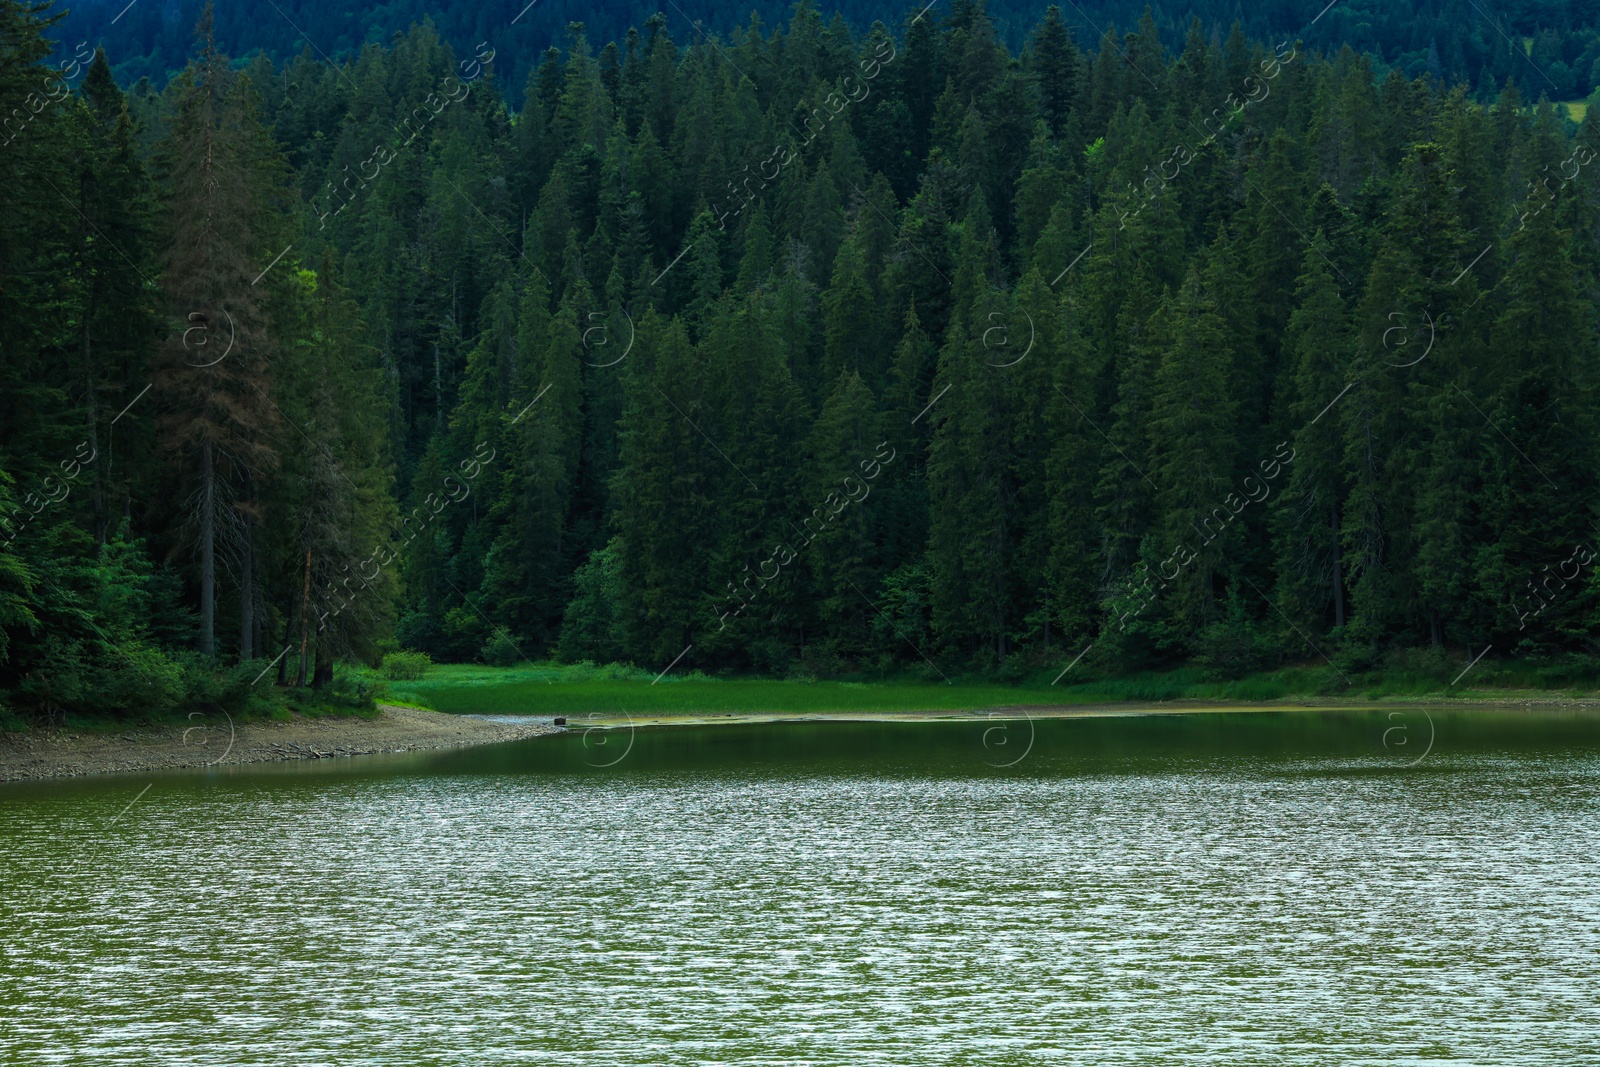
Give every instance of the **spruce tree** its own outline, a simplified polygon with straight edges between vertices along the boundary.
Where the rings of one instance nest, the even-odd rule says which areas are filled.
[[[1233,350],[1212,293],[1193,269],[1178,292],[1169,297],[1151,323],[1151,334],[1163,353],[1153,375],[1148,452],[1149,471],[1157,487],[1155,499],[1162,516],[1161,543],[1171,553],[1187,547],[1195,557],[1172,582],[1171,600],[1197,623],[1211,621],[1215,575],[1239,540],[1235,519],[1247,505],[1231,484],[1236,462],[1235,395],[1231,387],[1235,369]]]
[[[666,322],[652,311],[639,320],[633,371],[627,380],[617,473],[613,482],[614,510],[624,588],[623,617],[630,655],[639,661],[669,663],[701,634],[717,629],[718,616],[711,608],[733,596],[709,567],[711,547],[718,542],[715,494],[723,461],[697,428],[708,422],[707,374],[679,321]]]
[[[217,551],[225,541],[243,545],[250,535],[253,482],[274,466],[278,456],[271,437],[279,418],[270,396],[270,366],[277,342],[266,299],[269,289],[255,284],[278,250],[272,242],[284,232],[274,217],[274,197],[281,195],[282,160],[256,117],[248,83],[232,75],[213,41],[209,8],[196,29],[201,53],[178,79],[177,113],[162,152],[169,187],[168,230],[172,236],[162,280],[177,327],[162,351],[154,383],[163,409],[163,444],[173,463],[182,469],[199,561],[200,651],[208,656],[216,652]],[[245,604],[255,597],[246,571]]]
[[[1559,227],[1547,193],[1537,186],[1524,205],[1528,222],[1507,241],[1509,266],[1496,294],[1500,309],[1491,331],[1490,352],[1516,355],[1492,364],[1492,392],[1475,399],[1484,422],[1474,446],[1481,465],[1483,528],[1472,568],[1481,607],[1473,637],[1486,640],[1496,634],[1512,648],[1526,652],[1551,650],[1583,632],[1595,599],[1563,564],[1578,545],[1592,545],[1597,510],[1581,489],[1597,457],[1596,358],[1593,344],[1586,341],[1593,306],[1575,286],[1570,234]]]
[[[845,659],[857,658],[870,646],[875,597],[883,574],[881,529],[884,515],[878,489],[902,472],[880,462],[891,451],[880,447],[885,443],[872,392],[854,370],[841,372],[812,426],[803,448],[803,499],[814,506],[793,546],[803,560],[814,597],[813,616],[824,624],[829,651]]]
[[[1290,605],[1297,624],[1316,630],[1346,625],[1346,603],[1339,531],[1345,489],[1342,465],[1345,390],[1355,373],[1354,342],[1347,310],[1327,261],[1326,244],[1319,230],[1305,251],[1297,288],[1297,307],[1290,320],[1285,350],[1294,361],[1281,393],[1282,424],[1291,429],[1291,461],[1286,472],[1276,453],[1256,462],[1268,465],[1251,473],[1262,492],[1270,494],[1276,552],[1277,603]]]

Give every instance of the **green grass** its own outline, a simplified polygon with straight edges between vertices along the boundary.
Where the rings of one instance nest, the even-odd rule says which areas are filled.
[[[989,680],[956,679],[950,684],[908,678],[867,681],[812,681],[751,678],[711,678],[696,672],[660,678],[632,667],[581,665],[497,668],[475,665],[437,665],[421,681],[388,682],[387,702],[451,712],[575,716],[627,713],[659,716],[741,714],[812,714],[982,710],[997,707],[1186,701],[1216,703],[1291,702],[1326,704],[1425,701],[1500,702],[1571,697],[1600,689],[1600,664],[1575,658],[1547,663],[1478,663],[1463,684],[1450,684],[1461,665],[1448,656],[1435,655],[1391,663],[1383,672],[1338,674],[1330,666],[1294,666],[1230,681],[1208,681],[1194,668],[1051,685],[1052,672],[1011,684]]]
[[[986,682],[947,684],[915,681],[856,682],[761,679],[715,679],[693,673],[652,684],[654,676],[644,671],[553,666],[541,669],[445,665],[434,667],[422,681],[388,683],[394,700],[443,711],[545,715],[613,714],[620,712],[666,715],[745,713],[805,714],[839,712],[901,712],[974,709],[1014,703],[1083,703],[1061,690],[1037,690]]]

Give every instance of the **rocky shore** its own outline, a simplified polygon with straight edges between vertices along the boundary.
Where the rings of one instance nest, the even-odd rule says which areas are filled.
[[[297,718],[283,722],[215,723],[141,727],[110,733],[88,733],[64,730],[0,734],[0,781],[53,778],[79,775],[135,773],[159,769],[336,757],[449,748],[494,743],[559,732],[562,728],[542,723],[512,723],[384,705],[378,718]]]

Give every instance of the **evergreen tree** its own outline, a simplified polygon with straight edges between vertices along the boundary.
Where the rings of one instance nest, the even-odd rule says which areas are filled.
[[[292,623],[297,621],[315,637],[314,682],[320,686],[331,682],[335,658],[377,659],[379,641],[392,630],[396,579],[390,535],[397,521],[388,444],[383,426],[383,382],[372,349],[359,341],[365,332],[348,293],[332,280],[331,260],[324,260],[322,273],[300,272],[294,296],[301,317],[294,341],[280,360],[283,402],[306,434],[306,448],[289,453],[265,500],[263,530],[281,530],[280,519],[290,519],[294,537],[286,546],[264,537],[257,552],[279,564],[271,587],[284,596],[274,617],[282,623],[283,645],[295,646],[301,634]],[[309,606],[298,602],[301,555],[306,559],[312,592]],[[435,488],[439,504],[453,496],[443,484]],[[256,637],[257,653],[271,658],[270,646]],[[269,569],[259,559],[253,565],[262,572]]]
[[[621,608],[631,657],[665,664],[681,653],[701,633],[714,630],[717,617],[709,605],[734,595],[711,574],[709,548],[717,542],[715,494],[723,461],[696,428],[708,422],[707,374],[679,322],[663,322],[653,311],[639,319],[632,372],[627,380],[617,473],[613,484],[614,512],[625,595]]]
[[[1179,291],[1168,299],[1151,322],[1152,337],[1163,353],[1153,376],[1148,455],[1149,469],[1156,486],[1155,502],[1163,517],[1161,544],[1191,549],[1194,558],[1172,582],[1171,600],[1195,621],[1211,621],[1215,575],[1238,540],[1234,518],[1247,506],[1230,485],[1236,462],[1232,348],[1209,285],[1192,269]],[[1189,553],[1175,553],[1183,565]]]
[[[79,157],[76,199],[81,223],[78,268],[80,374],[89,443],[94,454],[90,526],[102,543],[110,534],[113,498],[125,499],[130,487],[125,475],[114,482],[99,447],[104,441],[101,421],[110,422],[134,396],[130,386],[144,377],[146,354],[159,329],[155,295],[140,269],[150,266],[154,251],[154,213],[151,188],[134,143],[135,126],[122,93],[113,80],[103,51],[97,50],[84,78],[81,109],[77,113],[84,130],[86,149]],[[142,408],[137,416],[142,432],[146,413]]]
[[[824,624],[827,645],[832,653],[849,659],[870,646],[874,611],[872,599],[883,574],[881,556],[882,501],[871,499],[882,481],[901,472],[882,466],[882,458],[893,453],[885,444],[872,392],[853,369],[840,373],[804,444],[804,499],[815,504],[803,527],[804,539],[794,546],[804,561],[815,598],[814,616]]]
[[[1474,639],[1502,635],[1521,651],[1547,651],[1585,632],[1594,596],[1585,589],[1566,590],[1572,575],[1560,563],[1594,534],[1596,513],[1592,504],[1572,487],[1581,485],[1596,461],[1596,358],[1592,335],[1593,308],[1575,286],[1569,234],[1560,229],[1543,187],[1536,187],[1525,204],[1528,222],[1508,242],[1509,266],[1498,290],[1500,310],[1491,330],[1491,352],[1516,352],[1516,359],[1495,364],[1491,393],[1478,402],[1487,421],[1474,447],[1481,466],[1481,530],[1473,529],[1478,545],[1472,568],[1482,609],[1475,619]]]
[[[186,326],[164,346],[154,382],[164,409],[163,442],[174,463],[182,468],[199,560],[200,651],[208,656],[216,652],[217,549],[225,541],[239,546],[240,558],[249,559],[254,485],[278,460],[270,437],[279,419],[270,395],[269,368],[276,342],[264,289],[255,284],[283,227],[273,219],[275,197],[281,196],[282,160],[255,114],[248,82],[229,75],[226,59],[214,49],[209,8],[198,27],[199,57],[179,78],[177,112],[164,149],[165,177],[171,188],[168,228],[172,238],[162,281],[174,316]],[[249,605],[256,597],[247,569],[242,604]]]
[[[1290,469],[1285,473],[1277,455],[1259,462],[1268,464],[1252,474],[1263,491],[1272,495],[1280,598],[1292,605],[1297,623],[1319,631],[1330,625],[1342,629],[1346,622],[1344,571],[1338,534],[1344,493],[1342,459],[1343,395],[1354,372],[1354,346],[1347,310],[1328,264],[1320,230],[1305,253],[1297,288],[1297,307],[1290,319],[1286,350],[1296,362],[1282,392],[1285,425],[1293,428]]]

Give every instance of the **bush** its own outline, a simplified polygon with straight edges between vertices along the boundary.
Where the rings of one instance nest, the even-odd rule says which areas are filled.
[[[472,661],[487,642],[490,636],[488,624],[480,612],[469,605],[461,604],[448,610],[440,624],[435,647],[427,651],[439,657],[442,662],[461,663]]]
[[[270,715],[280,704],[269,678],[260,676],[269,661],[261,660],[225,667],[195,652],[178,653],[177,658],[183,669],[183,706],[212,713],[224,712],[236,719]]]
[[[1428,688],[1443,686],[1460,671],[1463,663],[1458,663],[1453,655],[1444,648],[1416,647],[1391,649],[1383,656],[1385,679],[1396,685],[1422,686]]]
[[[302,715],[311,717],[338,716],[353,716],[373,718],[378,716],[377,701],[385,695],[385,686],[367,676],[365,671],[340,671],[320,689],[304,688],[283,691],[281,695],[287,706]]]
[[[1105,621],[1086,664],[1115,676],[1123,676],[1181,663],[1190,628],[1174,614],[1169,600],[1155,595],[1155,575],[1160,569],[1152,562],[1158,554],[1148,536],[1141,546],[1141,553],[1150,559],[1138,561],[1130,572],[1108,582],[1100,593],[1101,612]]]
[[[1194,662],[1204,669],[1207,681],[1233,680],[1275,666],[1280,654],[1270,637],[1250,616],[1245,603],[1236,588],[1229,591],[1223,619],[1201,629],[1197,637]]]
[[[7,705],[4,700],[0,700],[0,733],[15,732],[21,732],[26,730],[28,726],[27,722]]]
[[[615,662],[599,665],[587,659],[574,663],[548,668],[560,681],[569,682],[596,680],[619,681],[650,681],[656,678],[658,672],[650,671],[628,664]],[[536,665],[543,675],[546,667]]]
[[[621,550],[617,540],[613,539],[605,548],[595,550],[573,576],[574,593],[566,608],[556,650],[559,658],[565,661],[593,660],[599,663],[623,658],[626,646],[622,607],[626,593],[621,571]]]
[[[432,665],[431,657],[427,653],[402,651],[390,653],[383,658],[382,667],[385,678],[398,681],[414,681],[422,679]]]
[[[164,651],[138,639],[89,649],[84,642],[48,633],[38,645],[34,666],[14,692],[17,704],[33,710],[36,719],[47,724],[59,723],[68,712],[97,717],[140,719],[158,718],[185,703],[187,685],[184,666]]]
[[[934,569],[925,557],[920,557],[902,565],[885,578],[881,600],[882,610],[871,621],[873,636],[881,652],[892,660],[905,658],[908,648],[922,648],[928,645]],[[809,659],[796,668],[805,673],[817,673],[818,666]],[[921,662],[921,657],[911,653],[911,659]]]
[[[505,627],[498,627],[480,651],[480,658],[488,665],[499,667],[511,667],[523,661],[524,657],[518,645]]]
[[[1290,694],[1290,685],[1282,679],[1274,677],[1247,678],[1226,684],[1223,688],[1222,698],[1232,700],[1269,701],[1281,700]]]

